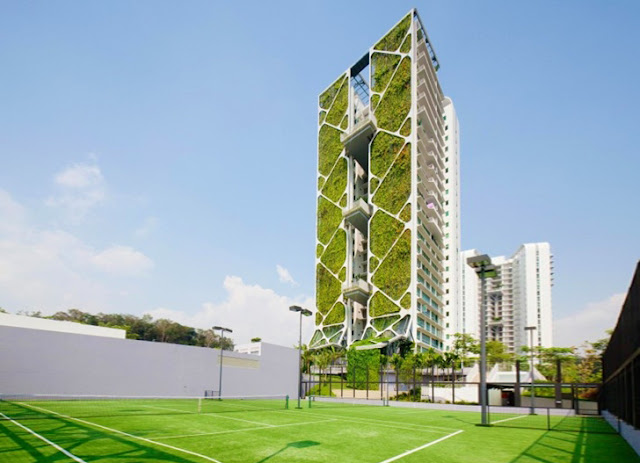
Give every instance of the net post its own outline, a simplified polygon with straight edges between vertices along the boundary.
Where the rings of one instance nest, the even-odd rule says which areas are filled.
[[[286,395],[285,398],[285,409],[289,409],[289,395]]]
[[[202,398],[198,398],[197,412],[200,413],[201,413],[202,409]]]
[[[547,430],[549,431],[551,430],[550,421],[550,408],[547,407]]]
[[[312,408],[312,397],[314,396],[310,395],[309,394],[308,401],[308,408]]]

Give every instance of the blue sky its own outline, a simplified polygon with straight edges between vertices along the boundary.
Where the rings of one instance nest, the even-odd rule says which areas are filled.
[[[0,57],[3,69],[0,97],[0,305],[9,311],[40,310],[46,313],[76,307],[96,312],[150,313],[205,327],[224,323],[236,326],[238,343],[254,336],[281,343],[293,343],[297,326],[286,308],[292,302],[313,305],[315,238],[316,96],[414,5],[418,8],[442,65],[439,76],[444,92],[453,98],[462,125],[462,248],[476,248],[493,255],[512,254],[522,242],[550,241],[555,257],[554,315],[560,332],[556,339],[567,345],[594,338],[613,324],[640,254],[638,188],[640,135],[637,126],[640,25],[640,6],[635,2],[363,2],[174,2],[150,0],[133,2],[5,2],[0,15]]]

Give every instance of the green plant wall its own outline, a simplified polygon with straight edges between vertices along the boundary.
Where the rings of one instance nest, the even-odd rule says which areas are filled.
[[[383,258],[390,248],[400,235],[404,228],[404,224],[390,215],[379,209],[370,220],[370,233],[377,238],[371,242],[371,251],[378,257]]]
[[[383,177],[405,143],[403,138],[380,131],[376,135],[371,144],[370,154],[371,160],[370,170],[372,174],[379,177]]]
[[[380,264],[374,275],[372,280],[374,284],[388,295],[395,300],[399,299],[409,287],[411,279],[411,233],[409,229],[405,231]]]
[[[389,32],[374,46],[374,49],[393,52],[397,51],[406,36],[411,24],[411,14],[409,13]]]
[[[337,302],[326,316],[324,321],[324,325],[331,325],[345,322],[345,306],[341,302]]]
[[[321,261],[333,274],[338,274],[344,263],[346,258],[346,232],[342,229],[338,229],[331,241],[328,245],[324,253],[322,254]]]
[[[374,294],[370,300],[370,314],[373,318],[396,313],[400,311],[400,307],[379,291]]]
[[[324,315],[328,313],[341,294],[341,285],[339,280],[330,273],[328,269],[321,264],[317,264],[316,283],[316,306],[318,311]]]
[[[335,203],[339,203],[340,199],[344,194],[346,189],[348,177],[347,178],[348,172],[347,173],[348,166],[346,158],[342,157],[336,161],[336,163],[331,173],[327,179],[322,189],[322,193],[329,199]]]
[[[376,191],[373,197],[372,202],[383,209],[395,215],[401,210],[409,198],[411,191],[411,145],[407,144],[396,159],[386,176]]]
[[[318,200],[318,211],[317,232],[318,240],[326,246],[342,221],[342,213],[339,207],[338,207],[325,198],[320,196]]]
[[[357,350],[356,347],[366,344],[363,340],[352,344],[347,353],[347,382],[353,389],[365,389],[368,385],[377,384],[380,380],[379,376],[380,364],[380,349],[375,349]]]
[[[375,115],[380,128],[393,132],[397,131],[407,116],[409,112],[411,104],[411,58],[405,57],[400,63],[383,96],[375,111]]]

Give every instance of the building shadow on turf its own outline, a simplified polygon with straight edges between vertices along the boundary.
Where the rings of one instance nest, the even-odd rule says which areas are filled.
[[[298,441],[289,443],[281,449],[262,459],[255,463],[261,463],[265,462],[274,457],[280,454],[289,448],[305,448],[315,446],[321,444],[319,442],[311,441]]]

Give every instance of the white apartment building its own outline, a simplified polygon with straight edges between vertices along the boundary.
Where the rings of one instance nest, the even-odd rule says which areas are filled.
[[[537,346],[552,347],[552,303],[551,290],[553,283],[553,263],[549,242],[523,244],[511,258],[500,256],[492,258],[492,263],[497,266],[497,276],[486,280],[485,296],[487,340],[496,340],[504,343],[510,352],[519,352],[520,347],[530,345],[529,337],[525,330],[526,326],[535,326],[534,342]],[[458,332],[470,334],[479,339],[480,331],[481,283],[474,270],[467,265],[462,265],[460,274],[461,290],[461,303],[454,317],[458,324]],[[470,257],[481,254],[475,250],[467,250],[460,253],[460,260],[464,263]]]

